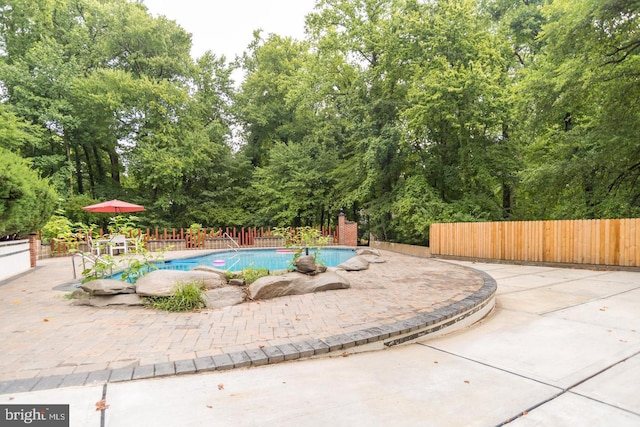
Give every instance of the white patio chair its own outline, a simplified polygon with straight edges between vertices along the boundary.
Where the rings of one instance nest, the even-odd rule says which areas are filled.
[[[128,247],[127,240],[125,235],[118,234],[113,236],[109,241],[108,246],[109,253],[112,257],[114,255],[114,251],[117,250],[123,249],[126,255],[128,251]]]
[[[87,242],[89,251],[92,255],[94,254],[99,256],[101,253],[101,249],[99,244],[96,241],[95,242],[91,236],[87,236]]]

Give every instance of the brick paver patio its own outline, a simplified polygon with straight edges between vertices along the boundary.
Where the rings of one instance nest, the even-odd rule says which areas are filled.
[[[483,279],[478,273],[466,268],[434,260],[383,252],[381,257],[387,262],[371,265],[369,270],[358,272],[344,272],[352,284],[352,289],[326,292],[251,302],[227,308],[190,313],[169,313],[140,308],[100,308],[73,306],[62,291],[52,289],[73,279],[70,258],[41,260],[37,269],[18,278],[0,285],[0,381],[56,376],[130,368],[194,359],[259,348],[297,343],[389,324],[434,311],[463,299],[482,287]],[[195,255],[194,251],[170,254],[174,257]]]

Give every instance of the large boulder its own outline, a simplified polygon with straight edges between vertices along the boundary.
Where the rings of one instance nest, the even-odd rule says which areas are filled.
[[[228,279],[227,277],[228,273],[224,270],[219,269],[217,268],[204,265],[202,265],[194,268],[190,271],[202,271],[219,275],[221,279],[224,283],[226,283]]]
[[[356,250],[356,255],[364,258],[367,262],[371,264],[376,263],[384,263],[387,261],[382,258],[380,253],[377,249],[373,248],[360,248]]]
[[[108,279],[99,279],[97,280],[93,280],[85,283],[80,286],[83,290],[91,295],[99,295],[132,294],[136,292],[136,287],[134,284],[118,280]]]
[[[377,249],[373,248],[358,248],[356,251],[356,255],[367,255],[380,256],[380,252]]]
[[[250,299],[268,299],[288,295],[299,295],[308,293],[339,289],[345,289],[350,287],[349,281],[334,272],[327,272],[313,276],[308,275],[296,272],[293,272],[282,275],[276,276],[268,276],[260,278],[254,282],[248,287]]]
[[[386,260],[384,259],[379,256],[369,255],[362,255],[362,256],[367,262],[371,264],[380,263],[386,263]]]
[[[167,297],[173,295],[177,285],[195,282],[200,283],[207,289],[213,289],[221,287],[225,284],[218,274],[202,271],[156,270],[139,278],[136,283],[136,294],[143,296],[158,296]]]
[[[293,264],[298,272],[310,275],[314,275],[319,273],[323,273],[326,271],[326,267],[322,265],[317,265],[314,256],[305,255],[299,257],[295,260]]]
[[[358,271],[365,270],[369,268],[369,263],[365,257],[356,255],[356,256],[351,258],[338,266],[338,268],[348,271]]]
[[[72,305],[83,305],[96,307],[123,306],[142,306],[143,304],[142,298],[136,294],[119,294],[113,295],[94,296],[86,298],[82,298],[74,301]]]
[[[310,273],[315,273],[317,267],[316,266],[315,258],[308,255],[304,255],[297,258],[293,263],[294,266],[298,272],[307,274]]]
[[[209,308],[216,309],[239,304],[245,301],[246,297],[246,293],[242,288],[235,286],[225,286],[225,287],[209,290],[205,294],[205,299],[206,307]]]

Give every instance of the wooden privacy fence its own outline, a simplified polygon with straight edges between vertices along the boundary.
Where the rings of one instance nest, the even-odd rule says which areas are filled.
[[[533,262],[566,263],[636,267],[640,267],[640,219],[603,219],[593,220],[540,221],[465,223],[448,223],[432,224],[430,231],[430,251],[434,255]]]

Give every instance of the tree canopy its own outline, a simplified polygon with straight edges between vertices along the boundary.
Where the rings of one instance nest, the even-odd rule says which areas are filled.
[[[640,112],[640,0],[318,0],[306,18],[306,36],[304,41],[258,31],[242,56],[230,59],[208,52],[198,59],[190,58],[191,36],[170,18],[151,16],[142,2],[122,0],[4,0],[0,5],[0,146],[12,164],[32,167],[38,173],[26,179],[44,192],[40,175],[48,180],[66,204],[119,197],[148,208],[140,217],[147,226],[185,227],[195,222],[209,227],[243,225],[285,226],[333,225],[340,210],[361,223],[361,230],[387,240],[421,244],[428,243],[430,224],[439,221],[511,220],[627,217],[640,215]],[[1,216],[0,234],[15,232],[6,216]],[[242,81],[233,81],[236,70],[244,75]],[[0,193],[13,192],[4,181]],[[34,211],[47,217],[47,209]]]

